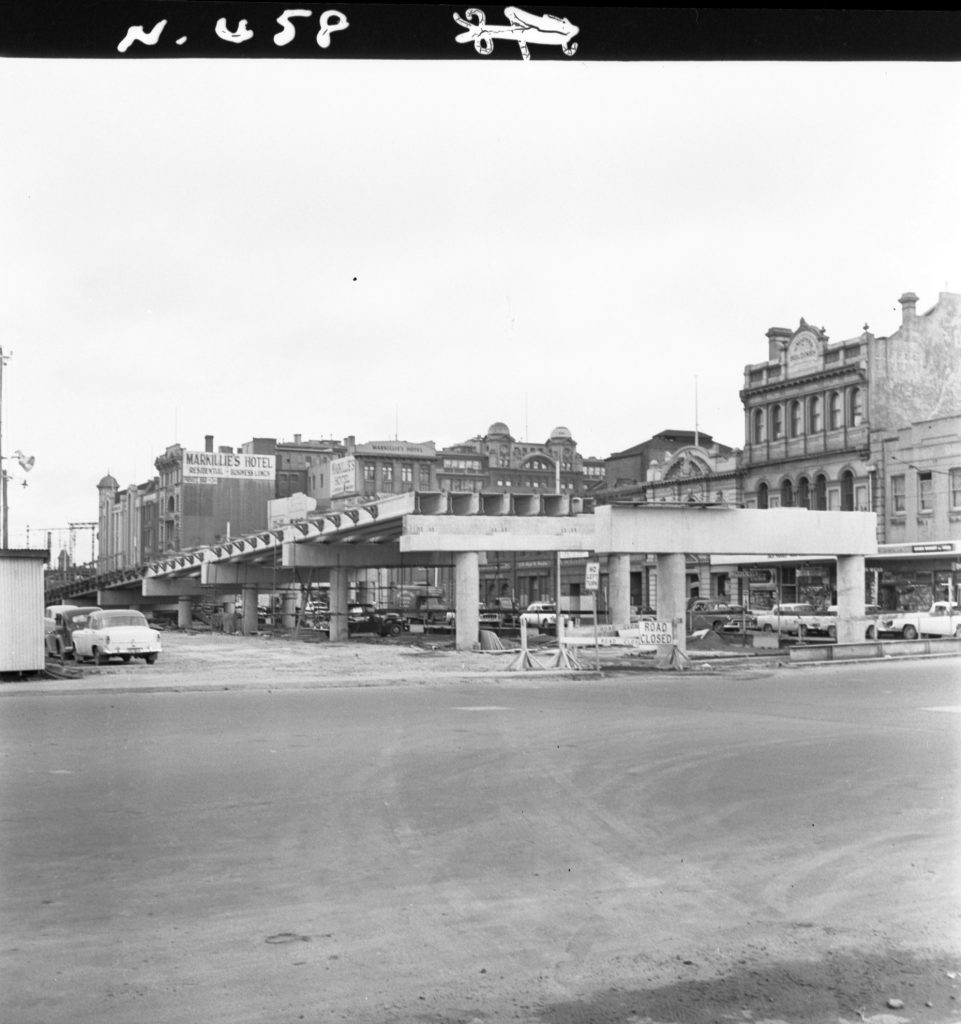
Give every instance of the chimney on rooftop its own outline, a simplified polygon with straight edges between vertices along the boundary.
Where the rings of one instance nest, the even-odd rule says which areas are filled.
[[[915,319],[916,313],[916,305],[918,300],[918,296],[912,292],[906,292],[898,299],[902,306],[902,324],[905,326]]]
[[[301,439],[302,435],[298,433],[294,433],[294,443],[299,445],[300,443],[301,445]]]
[[[214,436],[209,434],[205,436],[205,452],[212,453],[214,449]]]

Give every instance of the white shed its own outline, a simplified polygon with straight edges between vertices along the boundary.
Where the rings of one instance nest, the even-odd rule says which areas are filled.
[[[0,672],[25,672],[42,671],[45,666],[44,633],[44,567],[49,558],[49,551],[32,549],[0,549]]]

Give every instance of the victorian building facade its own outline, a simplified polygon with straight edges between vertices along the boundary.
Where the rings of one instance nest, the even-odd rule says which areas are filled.
[[[745,367],[742,394],[746,439],[741,459],[745,507],[772,508],[797,506],[815,509],[875,511],[878,516],[879,558],[868,560],[867,599],[886,608],[904,607],[910,593],[918,596],[908,604],[921,605],[936,596],[957,596],[961,553],[961,508],[954,510],[951,482],[961,480],[961,295],[944,292],[928,312],[917,314],[918,296],[909,291],[901,295],[902,321],[890,336],[874,336],[866,325],[859,336],[832,344],[825,331],[801,319],[797,329],[770,328],[767,361]],[[831,565],[779,565],[751,595],[757,607],[774,600],[832,599],[833,578]]]

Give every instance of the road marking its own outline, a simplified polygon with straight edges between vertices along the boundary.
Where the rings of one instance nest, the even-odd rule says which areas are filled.
[[[937,712],[956,713],[961,713],[961,705],[956,705],[952,706],[939,706],[922,708],[921,710]]]
[[[455,710],[474,711],[506,711],[511,709],[505,706],[459,706],[454,708]]]

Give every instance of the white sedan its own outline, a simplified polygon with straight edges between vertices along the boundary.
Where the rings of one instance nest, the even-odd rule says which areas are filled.
[[[91,658],[99,666],[112,657],[117,657],[128,663],[132,657],[142,657],[149,664],[155,663],[161,650],[160,634],[150,627],[142,612],[131,609],[115,609],[95,612],[90,616],[86,628],[75,631],[73,635],[75,658],[78,663]]]

